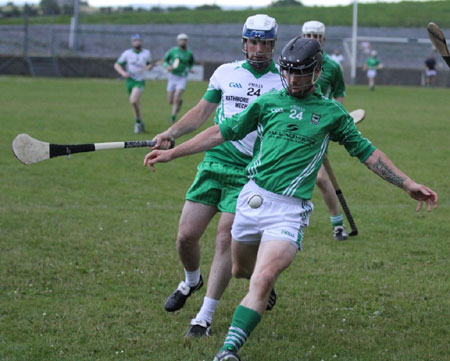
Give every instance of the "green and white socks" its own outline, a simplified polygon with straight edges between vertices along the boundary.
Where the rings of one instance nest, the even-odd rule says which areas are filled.
[[[241,348],[257,325],[260,321],[262,317],[258,312],[249,308],[239,305],[236,309],[224,344],[221,350],[228,350],[236,352]]]
[[[333,227],[339,226],[343,226],[343,216],[344,215],[340,214],[336,216],[330,216],[330,220]]]

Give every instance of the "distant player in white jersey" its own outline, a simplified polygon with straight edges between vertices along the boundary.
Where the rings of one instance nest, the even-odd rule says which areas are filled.
[[[135,116],[135,125],[134,132],[137,134],[145,131],[144,124],[142,120],[140,105],[140,101],[145,85],[145,72],[149,70],[153,67],[151,53],[149,50],[142,48],[142,40],[139,34],[133,34],[131,37],[132,48],[124,51],[114,65],[114,69],[124,78],[126,79],[126,87],[129,95],[129,99]]]
[[[213,314],[231,277],[231,226],[233,222],[238,194],[247,180],[245,169],[253,155],[253,146],[256,139],[256,132],[237,142],[227,142],[206,152],[204,159],[198,167],[198,172],[194,182],[187,193],[186,200],[180,219],[177,240],[177,249],[185,271],[185,279],[169,297],[164,305],[167,312],[173,312],[183,307],[188,297],[203,286],[203,282],[200,272],[200,250],[199,241],[210,221],[217,212],[221,213],[217,231],[215,253],[209,276],[207,291],[201,310],[191,322],[187,337],[209,336]],[[279,70],[272,59],[278,28],[275,19],[265,15],[256,15],[248,18],[243,28],[242,39],[242,49],[248,60],[221,65],[212,75],[207,91],[197,105],[186,113],[181,119],[166,131],[156,136],[157,144],[155,148],[167,148],[171,140],[193,131],[200,127],[216,109],[215,123],[220,124],[222,120],[246,109],[250,103],[266,92],[282,89]],[[273,290],[267,308],[271,310],[276,300],[276,295]]]

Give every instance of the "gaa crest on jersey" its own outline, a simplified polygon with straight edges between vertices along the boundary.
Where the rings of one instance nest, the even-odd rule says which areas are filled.
[[[230,82],[229,85],[229,87],[236,88],[243,88],[241,84],[237,82]]]
[[[317,113],[313,113],[311,117],[311,122],[312,124],[317,126],[318,125],[321,118],[321,115]]]

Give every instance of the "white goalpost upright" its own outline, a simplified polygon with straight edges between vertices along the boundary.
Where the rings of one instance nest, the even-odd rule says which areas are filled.
[[[356,83],[356,78],[357,56],[357,20],[358,16],[357,12],[358,8],[358,4],[357,0],[353,0],[353,15],[352,36],[352,43],[351,64],[351,83],[354,84]],[[345,42],[344,45],[345,47]]]

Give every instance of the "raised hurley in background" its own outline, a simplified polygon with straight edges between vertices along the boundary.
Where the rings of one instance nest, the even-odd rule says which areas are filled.
[[[157,143],[153,140],[135,141],[109,142],[99,143],[74,144],[66,145],[54,144],[37,140],[26,134],[18,134],[12,142],[12,149],[14,154],[18,160],[27,165],[39,162],[48,159],[60,156],[84,152],[91,152],[99,150],[145,147],[152,147]]]
[[[450,67],[450,53],[447,44],[446,39],[442,31],[439,27],[438,25],[433,22],[430,22],[427,26],[429,37],[432,43],[441,55],[449,67]]]

